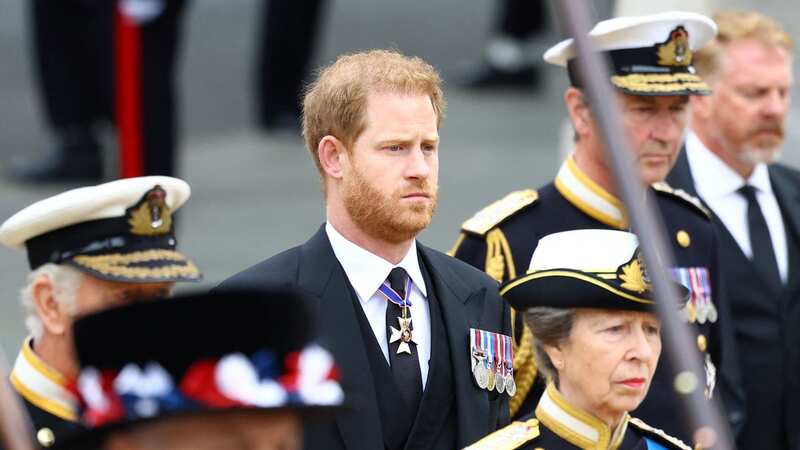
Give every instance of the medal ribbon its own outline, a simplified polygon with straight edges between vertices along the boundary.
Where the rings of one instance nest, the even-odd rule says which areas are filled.
[[[511,343],[511,336],[504,336],[504,340],[506,341],[506,362],[509,374],[513,373],[513,347]]]
[[[408,277],[406,283],[406,287],[405,291],[406,295],[406,299],[402,297],[385,282],[380,285],[378,289],[389,301],[396,304],[401,307],[408,307],[412,306],[410,299],[410,294],[411,288],[413,284],[411,279],[412,278]]]
[[[495,365],[495,369],[500,375],[504,372],[502,368],[502,364],[504,357],[503,346],[504,340],[502,335],[498,334],[496,336],[496,342]]]
[[[696,289],[693,284],[691,275],[689,269],[677,267],[671,269],[671,271],[673,278],[680,282],[680,283],[690,291],[690,301],[695,307],[697,303],[696,296]]]
[[[694,268],[689,268],[685,270],[687,270],[690,278],[692,294],[692,300],[696,306],[700,306],[701,300],[702,290],[699,279],[698,274]]]
[[[491,356],[491,353],[488,348],[488,337],[485,330],[479,330],[481,337],[481,349],[485,352],[487,357],[483,361],[484,366],[488,371],[489,364],[489,360]]]
[[[710,284],[708,276],[708,270],[705,268],[696,268],[702,292],[701,298],[704,305],[711,304],[711,293]]]
[[[490,371],[493,366],[494,368],[495,358],[495,338],[494,333],[485,332],[487,339],[487,344],[488,356],[487,360],[489,364]]]

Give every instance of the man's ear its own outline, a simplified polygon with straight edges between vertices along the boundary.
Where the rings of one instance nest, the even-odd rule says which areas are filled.
[[[566,108],[576,134],[580,137],[587,135],[590,131],[594,123],[591,115],[591,111],[585,99],[583,92],[573,87],[569,87],[565,92],[564,96],[564,100]]]
[[[348,156],[346,149],[343,143],[333,136],[327,135],[321,139],[318,148],[318,155],[321,167],[324,173],[329,177],[336,179],[341,179],[343,175],[343,165],[346,165]]]
[[[56,287],[50,277],[45,275],[41,275],[35,279],[31,285],[31,291],[34,305],[36,312],[42,323],[45,331],[54,335],[62,335],[67,332],[71,317],[69,313],[62,304],[58,302],[55,296]]]

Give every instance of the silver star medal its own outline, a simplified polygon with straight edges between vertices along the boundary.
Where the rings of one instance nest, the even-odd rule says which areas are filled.
[[[400,330],[390,326],[391,334],[390,341],[389,339],[390,344],[399,341],[401,341],[398,347],[397,354],[405,353],[412,354],[411,349],[408,343],[411,342],[417,344],[415,340],[413,340],[411,329],[411,318],[398,317]]]

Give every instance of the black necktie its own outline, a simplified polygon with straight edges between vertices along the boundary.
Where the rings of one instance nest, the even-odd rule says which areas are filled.
[[[739,189],[740,194],[744,196],[748,203],[747,212],[747,220],[752,253],[752,261],[756,268],[770,285],[778,289],[782,288],[782,283],[779,272],[776,258],[767,224],[756,197],[756,189],[750,185],[745,185]]]
[[[414,342],[408,342],[412,354],[397,352],[403,340],[398,340],[389,344],[389,356],[392,373],[397,387],[406,404],[406,408],[411,424],[415,420],[422,394],[422,382],[417,347]],[[408,276],[403,268],[393,268],[387,279],[391,288],[403,298],[407,296],[405,289]],[[397,318],[403,317],[403,307],[387,300],[386,318],[387,326],[387,335],[391,341],[392,331],[390,327],[401,328]],[[411,317],[409,308],[407,317]]]

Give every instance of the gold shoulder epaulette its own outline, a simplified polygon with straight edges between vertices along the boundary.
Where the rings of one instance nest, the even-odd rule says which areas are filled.
[[[679,198],[685,202],[692,206],[708,218],[711,218],[711,213],[702,203],[698,198],[688,193],[682,189],[675,189],[665,182],[656,182],[651,185],[652,188],[658,192],[669,194]]]
[[[666,434],[663,430],[655,428],[645,423],[637,418],[630,418],[629,423],[630,424],[649,435],[654,435],[673,445],[677,448],[683,450],[693,450],[692,448],[678,438]]]
[[[516,212],[533,203],[538,199],[538,195],[537,191],[530,189],[511,192],[503,198],[489,205],[481,210],[462,224],[462,230],[468,232],[480,235],[484,234]]]
[[[539,437],[539,423],[537,419],[529,419],[531,420],[513,422],[509,425],[488,435],[475,443],[462,450],[513,450]]]

